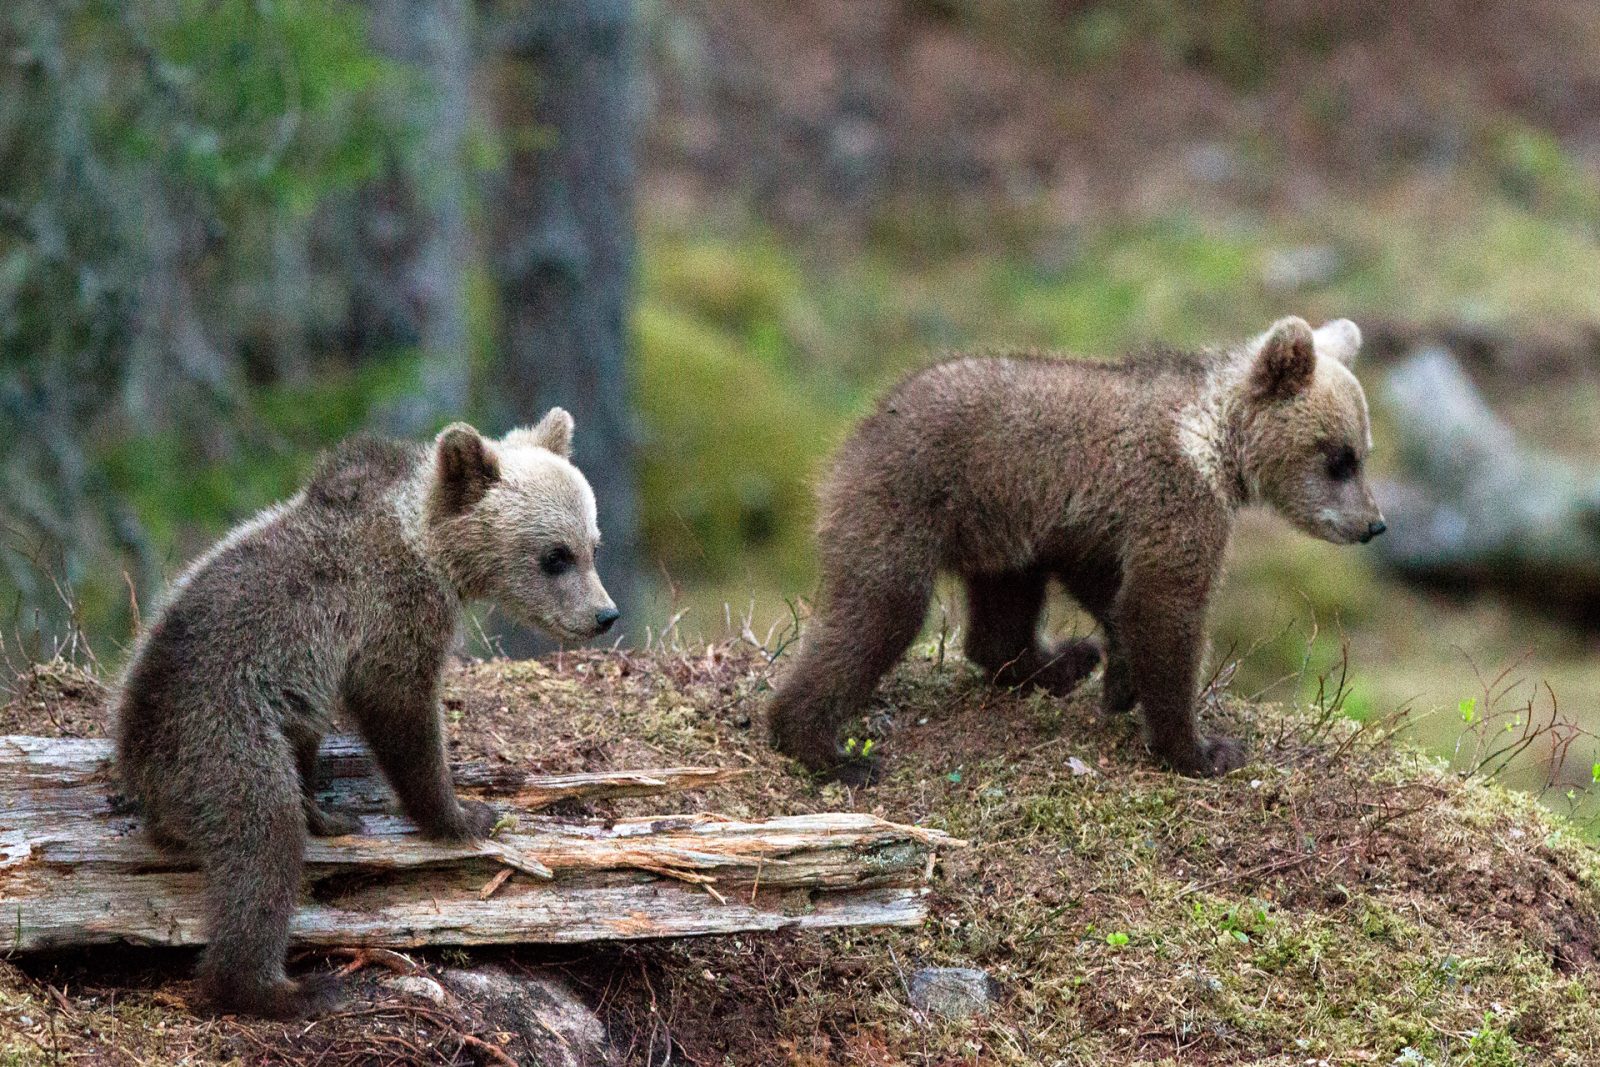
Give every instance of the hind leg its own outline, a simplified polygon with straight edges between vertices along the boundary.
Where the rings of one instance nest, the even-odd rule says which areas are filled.
[[[207,882],[208,942],[197,969],[203,991],[217,1009],[275,1018],[292,1018],[319,1013],[338,1003],[337,989],[326,979],[298,983],[286,977],[285,964],[290,922],[300,890],[305,832],[304,803],[292,750],[281,737],[262,740],[261,747],[236,766],[239,775],[192,799],[187,837],[199,859]]]
[[[1101,712],[1108,717],[1131,712],[1137,702],[1137,694],[1124,640],[1119,632],[1114,606],[1121,586],[1120,572],[1115,566],[1103,565],[1058,576],[1068,591],[1101,627],[1105,640],[1105,668],[1102,679]]]
[[[298,772],[302,790],[303,806],[307,830],[312,836],[327,837],[357,833],[361,827],[360,818],[349,813],[324,809],[317,804],[317,768],[320,737],[308,736],[296,740],[295,747]]]
[[[1037,638],[1037,625],[1044,602],[1046,578],[1042,573],[1030,571],[967,576],[968,632],[965,647],[967,657],[984,669],[994,683],[1007,687],[1034,686],[1062,696],[1071,692],[1091,673],[1101,658],[1098,644],[1088,639],[1069,639],[1047,648]]]
[[[932,592],[931,567],[927,573],[905,574],[873,582],[852,580],[850,575],[829,582],[821,610],[811,623],[797,662],[780,684],[771,704],[770,721],[775,747],[813,771],[862,778],[861,765],[840,752],[837,741],[838,728],[861,711],[882,676],[900,659],[921,628]]]

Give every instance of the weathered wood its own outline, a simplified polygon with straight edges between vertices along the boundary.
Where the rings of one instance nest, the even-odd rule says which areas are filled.
[[[915,924],[924,916],[923,885],[937,849],[958,844],[945,834],[853,813],[804,815],[745,822],[707,813],[604,820],[533,814],[559,800],[661,794],[715,784],[741,772],[688,768],[543,777],[467,764],[456,768],[462,790],[494,798],[518,824],[489,843],[460,846],[425,841],[403,818],[387,813],[389,796],[353,739],[333,739],[325,746],[323,803],[360,815],[362,834],[307,841],[306,895],[291,930],[300,945],[408,946],[651,938],[799,927]],[[0,736],[0,953],[109,942],[189,946],[203,942],[203,880],[186,855],[157,850],[140,831],[140,820],[114,792],[105,741]]]
[[[1537,449],[1523,441],[1493,413],[1450,352],[1429,347],[1399,364],[1386,378],[1380,396],[1393,415],[1399,477],[1376,486],[1391,530],[1373,544],[1384,563],[1413,580],[1452,587],[1504,589],[1592,623],[1600,622],[1600,481],[1593,469]]]

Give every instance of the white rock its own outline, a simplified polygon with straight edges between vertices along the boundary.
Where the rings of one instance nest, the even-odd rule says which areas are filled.
[[[948,1018],[964,1018],[985,1011],[991,1006],[998,991],[998,983],[984,970],[973,968],[923,968],[912,975],[909,983],[910,1003],[920,1011]]]
[[[419,998],[441,1006],[446,1003],[447,994],[443,986],[433,978],[422,975],[404,975],[387,978],[379,982],[382,987],[400,994]]]

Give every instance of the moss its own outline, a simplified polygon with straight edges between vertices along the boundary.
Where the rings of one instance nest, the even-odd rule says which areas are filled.
[[[637,392],[647,435],[639,454],[644,533],[673,575],[699,577],[726,573],[740,565],[759,569],[769,579],[794,584],[809,572],[813,472],[833,442],[841,422],[767,366],[742,358],[740,348],[715,330],[681,312],[649,305],[639,311],[636,328],[639,357]]]
[[[809,294],[802,270],[770,235],[752,237],[742,240],[674,239],[658,234],[646,243],[643,284],[647,299],[676,307],[723,328],[758,337],[797,314]]]

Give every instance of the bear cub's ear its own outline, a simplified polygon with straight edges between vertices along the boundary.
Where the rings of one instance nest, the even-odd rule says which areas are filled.
[[[1299,394],[1309,385],[1314,375],[1316,363],[1316,345],[1312,330],[1302,318],[1290,316],[1276,322],[1260,342],[1250,376],[1251,390],[1256,396],[1269,401],[1288,400]]]
[[[475,505],[501,477],[499,459],[492,446],[469,424],[455,422],[439,433],[435,445],[435,482],[432,492],[434,505],[440,513],[449,516],[462,514]]]
[[[1348,368],[1353,364],[1362,342],[1361,331],[1355,323],[1347,319],[1338,319],[1325,324],[1314,331],[1315,348],[1318,355],[1333,358]]]
[[[564,409],[555,406],[536,425],[512,430],[503,439],[507,445],[542,447],[564,458],[570,458],[574,422],[572,416]]]

